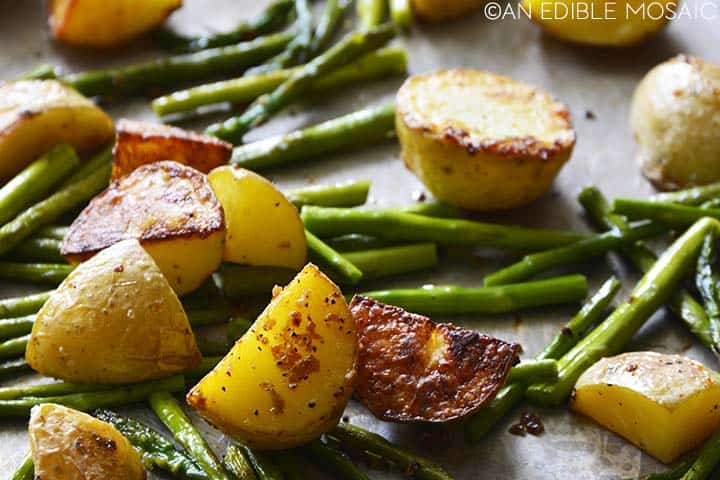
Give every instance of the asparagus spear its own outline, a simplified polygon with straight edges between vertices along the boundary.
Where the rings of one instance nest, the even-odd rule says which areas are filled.
[[[559,360],[558,380],[552,384],[535,384],[528,388],[527,395],[533,401],[545,404],[559,404],[569,395],[578,377],[589,367],[602,357],[613,355],[620,351],[633,335],[657,309],[671,297],[673,292],[696,259],[706,235],[718,226],[717,221],[706,218],[698,221],[671,245],[639,282],[628,299],[622,304],[601,324]]]
[[[14,400],[21,399],[25,397],[51,397],[72,394],[102,391],[115,388],[115,386],[108,384],[86,384],[66,382],[51,383],[31,385],[15,386],[0,388],[0,400]]]
[[[710,333],[709,320],[704,309],[686,289],[680,289],[674,292],[668,303],[669,307],[702,342],[712,349],[713,341]],[[598,228],[626,228],[627,223],[623,217],[612,213],[609,205],[597,188],[586,188],[579,194],[579,199],[586,211],[592,223]],[[643,244],[638,243],[631,245],[626,245],[621,248],[621,253],[629,259],[640,272],[647,272],[652,267],[657,258],[655,254]]]
[[[310,158],[341,151],[346,152],[350,148],[356,149],[364,146],[376,144],[389,138],[394,130],[395,107],[392,103],[365,109],[333,119],[305,129],[236,147],[233,151],[231,163],[235,165],[253,170],[260,170],[305,161]]]
[[[405,207],[391,208],[390,211],[402,212],[403,213],[413,213],[417,215],[422,215],[426,217],[449,218],[457,218],[462,217],[462,210],[456,206],[440,202],[423,202]]]
[[[720,354],[720,293],[718,290],[718,282],[720,282],[720,274],[717,269],[717,256],[715,232],[710,232],[705,239],[698,259],[695,280],[696,287],[701,296],[708,319],[709,325],[709,331],[712,338],[713,346],[713,350],[716,355]]]
[[[532,381],[545,380],[552,380],[557,377],[558,369],[557,361],[549,358],[543,358],[545,359],[526,360],[515,366],[511,370],[508,379],[508,383],[517,382],[528,383]]]
[[[167,378],[123,386],[118,386],[107,390],[46,397],[25,397],[21,399],[0,401],[0,418],[7,418],[18,417],[27,418],[32,407],[44,403],[55,403],[84,411],[90,411],[100,408],[108,408],[143,401],[156,392],[182,392],[185,387],[184,376],[176,375]]]
[[[0,342],[0,359],[12,358],[13,357],[24,356],[26,347],[29,340],[29,335],[24,335],[22,336],[13,338]]]
[[[210,480],[222,479],[229,480],[230,477],[200,434],[192,424],[174,397],[166,392],[157,392],[150,395],[149,400],[150,405],[156,414],[172,433],[177,442],[185,448],[195,461],[205,472]]]
[[[427,286],[416,289],[402,289],[368,292],[361,294],[388,304],[395,305],[413,312],[430,315],[477,314],[489,314],[509,312],[526,308],[580,301],[587,293],[587,281],[582,275],[568,275],[541,280],[494,287],[472,288],[453,286]]]
[[[226,470],[237,480],[255,480],[258,478],[250,462],[241,449],[231,446],[226,451],[226,453],[223,459],[223,464]]]
[[[665,232],[667,228],[662,225],[653,223],[645,223],[638,225],[632,226],[622,231],[616,229],[581,241],[573,244],[525,256],[518,262],[491,274],[485,277],[484,283],[487,287],[523,281],[535,275],[559,266],[567,265],[582,261],[605,253],[622,245],[631,244],[641,239],[658,235]]]
[[[0,379],[8,376],[33,371],[29,365],[24,358],[18,358],[1,362],[0,363]]]
[[[30,333],[35,318],[35,314],[20,317],[3,319],[0,320],[0,339],[7,339]]]
[[[164,437],[161,433],[134,419],[123,417],[109,410],[101,409],[93,412],[95,417],[112,425],[129,440],[132,445],[141,453],[144,465],[151,470],[160,469],[168,472],[180,478],[191,480],[197,479],[202,480],[208,478],[204,472],[189,455],[182,451],[176,449],[171,442]]]
[[[710,200],[720,197],[720,182],[710,184],[672,192],[665,192],[655,195],[650,198],[651,201],[660,202],[678,203],[684,205],[698,205]]]
[[[170,87],[178,83],[195,81],[221,74],[239,71],[264,60],[282,50],[294,36],[288,33],[280,33],[233,45],[205,50],[194,53],[182,54],[127,66],[89,71],[61,76],[61,80],[87,96],[113,97],[140,94],[154,89]]]
[[[64,262],[64,258],[60,253],[62,241],[50,238],[37,238],[31,238],[19,245],[6,255],[6,259],[19,259],[29,261],[41,262],[58,263]]]
[[[351,4],[350,0],[326,0],[325,6],[315,31],[310,50],[314,54],[319,54],[329,45],[333,35],[339,27],[342,20]]]
[[[79,159],[72,148],[68,144],[61,143],[26,167],[0,189],[0,226],[16,216],[30,205],[45,198],[54,187],[79,165]]]
[[[63,281],[73,270],[74,266],[62,264],[28,263],[0,262],[0,278],[15,280],[22,280],[37,283],[47,283],[56,285]]]
[[[410,2],[409,0],[389,0],[391,17],[395,25],[402,30],[406,30],[410,29],[412,22],[412,12]]]
[[[676,204],[632,199],[624,199],[620,198],[615,200],[613,210],[616,213],[621,214],[633,219],[639,218],[654,220],[672,226],[684,227],[704,217],[708,217],[720,219],[720,209],[714,208],[705,208],[694,206],[688,206]]]
[[[598,321],[620,288],[620,282],[612,276],[600,287],[596,293],[564,327],[558,333],[546,348],[536,356],[536,360],[557,359],[569,351],[589,328]],[[470,443],[477,443],[482,438],[513,408],[523,399],[528,383],[517,381],[509,381],[498,393],[488,405],[472,417],[465,425],[465,438]]]
[[[284,480],[283,473],[268,454],[264,452],[257,452],[252,450],[244,444],[239,443],[235,445],[230,445],[227,449],[226,454],[226,458],[230,455],[232,459],[241,455],[245,457],[251,464],[259,480]]]
[[[505,248],[525,250],[536,250],[556,247],[573,243],[585,238],[581,233],[538,229],[509,226],[457,219],[434,218],[392,210],[371,210],[328,208],[307,206],[302,209],[302,218],[307,229],[322,238],[352,233],[366,234],[393,241],[427,241],[445,245],[462,245]]]
[[[223,358],[220,356],[204,356],[201,361],[200,364],[195,367],[184,372],[183,373],[188,380],[193,381],[200,379],[213,369],[219,362]]]
[[[327,51],[305,65],[296,73],[270,93],[262,96],[252,103],[241,116],[231,118],[219,124],[212,125],[206,130],[207,134],[235,143],[242,143],[243,136],[251,128],[263,123],[273,114],[299,98],[308,91],[318,78],[351,62],[370,51],[377,49],[391,39],[395,32],[390,26],[384,25],[362,32],[356,32],[349,34]]]
[[[42,306],[49,297],[52,291],[38,293],[27,295],[22,297],[10,298],[0,300],[0,318],[17,317],[36,313]]]
[[[219,269],[218,273],[224,294],[229,298],[240,298],[255,295],[269,295],[272,289],[276,285],[284,285],[290,282],[297,272],[292,269],[277,267],[261,267],[227,264],[222,264]]]
[[[229,346],[227,342],[223,342],[209,339],[201,337],[196,337],[196,342],[199,349],[203,356],[212,356],[225,355],[229,350]]]
[[[720,430],[718,430],[705,442],[699,453],[697,458],[692,464],[687,471],[681,478],[683,480],[704,480],[709,478],[720,462]]]
[[[354,450],[372,452],[390,461],[409,472],[413,472],[415,477],[420,480],[452,480],[453,478],[440,467],[427,459],[407,451],[398,446],[391,443],[381,436],[358,427],[347,423],[341,423],[329,433],[340,440],[343,447],[348,447]]]
[[[323,206],[330,207],[350,207],[364,204],[367,200],[370,184],[370,180],[363,180],[359,181],[351,181],[332,184],[314,186],[297,189],[286,192],[285,195],[297,208],[307,205]]]
[[[50,64],[41,64],[27,72],[20,77],[19,80],[33,80],[56,79],[57,75],[56,67]]]
[[[253,321],[247,318],[243,317],[234,317],[230,322],[228,326],[227,336],[229,344],[230,343],[234,342],[238,339],[252,326]]]
[[[281,452],[277,452],[273,455],[273,459],[279,467],[284,476],[284,480],[306,480],[307,478],[312,476],[312,472],[308,472],[307,463],[301,460],[300,455],[297,451],[285,451]]]
[[[300,71],[302,66],[254,75],[245,75],[238,78],[201,85],[156,98],[151,104],[155,113],[160,116],[192,111],[200,107],[227,102],[234,104],[243,104],[252,102],[262,95],[271,92],[294,74]],[[403,47],[390,46],[367,54],[356,61],[334,71],[319,79],[310,87],[313,93],[324,92],[351,84],[357,84],[370,80],[404,74],[407,68],[407,56]]]
[[[392,242],[388,242],[372,236],[359,234],[347,234],[325,239],[326,243],[339,252],[350,252],[384,248],[392,246]]]
[[[39,229],[36,234],[36,238],[46,238],[58,240],[62,241],[69,231],[69,227],[65,226],[54,226],[50,225]]]
[[[346,457],[340,452],[323,444],[320,440],[316,440],[301,448],[320,468],[329,472],[336,478],[340,478],[350,480],[369,480],[369,477],[360,470]]]
[[[349,260],[340,254],[306,229],[305,233],[309,254],[313,260],[329,267],[339,276],[338,279],[341,283],[348,283],[352,285],[359,283],[363,276],[363,272]]]
[[[420,243],[416,244],[394,246],[369,250],[348,252],[343,254],[344,258],[356,266],[363,274],[363,279],[367,280],[408,273],[433,267],[438,264],[437,249],[434,243]]]
[[[367,29],[375,27],[383,23],[387,12],[387,5],[386,0],[357,0],[356,4],[357,14],[362,28]]]
[[[25,457],[22,463],[13,474],[10,480],[34,480],[34,464],[31,455],[28,453]]]

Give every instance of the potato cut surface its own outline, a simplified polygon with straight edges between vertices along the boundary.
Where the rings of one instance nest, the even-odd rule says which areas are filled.
[[[444,422],[458,419],[478,410],[491,400],[504,383],[511,367],[516,363],[520,348],[519,344],[509,343],[450,324],[432,322],[425,316],[409,313],[398,307],[383,304],[355,294],[350,306],[358,330],[359,348],[357,396],[379,419],[396,422]]]

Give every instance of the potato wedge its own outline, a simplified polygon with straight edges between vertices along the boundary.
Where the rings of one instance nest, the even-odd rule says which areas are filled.
[[[137,239],[153,258],[178,295],[195,290],[216,270],[221,261],[225,235],[225,224],[223,210],[205,175],[196,170],[178,163],[169,161],[148,164],[115,181],[103,192],[96,196],[74,221],[63,241],[61,252],[71,263],[85,260],[104,248],[129,238]]]
[[[126,240],[113,245],[77,267],[50,296],[37,315],[26,351],[26,358],[33,369],[48,376],[75,382],[98,383],[128,383],[163,377],[183,371],[196,365],[201,357],[182,304],[153,260],[136,240]]]
[[[122,434],[113,426],[82,412],[52,403],[45,403],[32,408],[28,429],[32,457],[34,465],[34,478],[41,479],[74,480],[142,480],[147,477],[139,454]]]
[[[223,261],[260,266],[274,266],[300,269],[306,261],[307,248],[303,224],[297,210],[273,184],[263,177],[245,169],[228,166],[215,168],[208,176],[211,185],[224,208],[227,231]]]
[[[122,119],[117,122],[116,135],[116,141],[113,151],[114,159],[112,173],[112,179],[116,179],[130,173],[141,165],[166,160],[171,160],[191,167],[204,173],[208,173],[214,168],[227,163],[232,153],[232,145],[216,138],[202,135],[175,127],[154,123]]]
[[[54,80],[35,80],[0,83],[0,183],[14,175],[32,161],[60,142],[69,143],[78,153],[97,149],[109,143],[112,139],[114,131],[113,122],[109,116],[89,100],[73,90]]]
[[[570,157],[575,141],[575,135],[569,120],[569,112],[566,106],[553,100],[549,94],[506,77],[487,72],[463,69],[455,69],[413,76],[404,83],[397,95],[396,128],[402,149],[402,157],[408,169],[415,173],[437,199],[471,210],[498,210],[514,208],[530,203],[547,191],[560,169]]]
[[[378,419],[394,422],[425,422],[440,423],[460,419],[478,410],[491,401],[505,382],[511,368],[517,361],[520,345],[503,341],[447,323],[434,323],[425,316],[409,313],[398,307],[386,305],[366,297],[355,295],[349,307],[355,320],[359,342],[358,373],[356,396]]]
[[[358,346],[354,322],[339,288],[314,265],[309,264],[283,289],[276,288],[273,299],[248,332],[240,338],[225,358],[188,393],[187,400],[202,416],[224,432],[259,449],[281,449],[295,447],[318,437],[336,424],[351,395],[355,378]]]
[[[670,463],[699,445],[720,426],[720,375],[695,361],[678,355],[671,355],[652,352],[633,352],[602,359],[592,366],[578,379],[571,400],[571,408],[578,412],[591,418],[601,425],[625,438],[662,462]]]
[[[486,3],[486,0],[411,0],[413,15],[424,22],[435,23],[459,18],[480,8]]]
[[[90,47],[110,47],[124,43],[158,26],[176,9],[182,5],[182,0],[114,0],[110,3],[100,0],[49,0],[49,22],[51,33],[55,39],[72,45]]]

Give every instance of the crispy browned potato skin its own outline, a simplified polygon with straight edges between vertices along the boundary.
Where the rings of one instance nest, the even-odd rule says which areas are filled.
[[[117,179],[130,173],[140,166],[158,161],[171,160],[194,168],[204,173],[208,173],[214,168],[228,162],[232,152],[232,145],[224,141],[175,127],[154,123],[122,119],[117,122],[116,133],[116,141],[113,151],[114,159],[112,173],[112,178]]]
[[[383,304],[369,298],[354,295],[350,307],[357,327],[359,343],[357,397],[378,419],[394,422],[426,422],[441,423],[459,419],[480,409],[492,399],[505,382],[511,367],[516,363],[520,348],[518,344],[510,343],[447,323],[435,323],[425,316],[409,313],[398,307]]]

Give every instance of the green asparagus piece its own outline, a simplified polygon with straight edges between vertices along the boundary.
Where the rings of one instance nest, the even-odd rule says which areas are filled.
[[[348,283],[352,285],[359,283],[363,276],[363,272],[349,260],[306,229],[305,233],[308,249],[310,256],[314,261],[330,268],[337,275],[339,283]]]
[[[453,286],[427,286],[416,289],[401,289],[367,292],[361,294],[387,304],[398,306],[412,312],[431,315],[476,314],[492,314],[509,312],[531,307],[576,302],[584,298],[587,293],[587,282],[583,275],[568,275],[541,280],[494,287],[472,288]]]
[[[349,480],[369,480],[369,477],[360,470],[345,456],[340,452],[323,444],[320,440],[316,440],[301,448],[314,462],[318,467],[331,473],[334,477]]]
[[[364,146],[376,144],[389,138],[394,128],[394,104],[379,105],[333,119],[305,129],[243,145],[235,148],[230,162],[235,165],[252,170],[261,170],[288,164],[306,161],[311,158],[342,151],[346,152],[349,148],[356,149]]]
[[[390,209],[392,211],[397,211],[425,216],[441,218],[457,218],[462,217],[463,212],[460,208],[441,202],[424,202],[422,203],[417,203],[409,206]]]
[[[0,189],[0,225],[14,218],[27,207],[45,198],[57,184],[61,181],[74,169],[79,165],[79,159],[72,148],[68,144],[61,143],[26,167]]]
[[[61,80],[68,84],[86,96],[114,97],[140,94],[160,88],[166,88],[181,83],[195,81],[221,74],[240,71],[258,63],[283,50],[294,35],[288,33],[280,33],[233,45],[204,50],[194,53],[182,54],[127,66],[89,71],[61,76]]]
[[[553,380],[557,378],[558,368],[557,361],[553,359],[547,358],[545,359],[526,360],[515,366],[511,370],[508,378],[508,382],[518,382],[525,383],[536,382],[540,380]]]
[[[667,228],[662,225],[648,222],[638,225],[634,225],[623,231],[617,229],[597,235],[573,244],[525,256],[518,262],[491,274],[485,277],[484,284],[488,286],[493,286],[519,282],[556,267],[573,264],[603,254],[622,245],[631,244],[641,239],[658,235],[665,232]]]
[[[707,201],[720,197],[720,182],[710,184],[672,192],[664,192],[650,197],[650,201],[675,203],[685,205],[699,205]]]
[[[252,325],[253,321],[247,318],[238,316],[233,318],[230,322],[228,326],[228,330],[227,334],[228,342],[231,344],[241,337]]]
[[[632,292],[628,300],[623,303],[602,323],[591,332],[559,360],[558,380],[552,384],[535,384],[528,388],[527,397],[536,402],[544,404],[559,404],[569,395],[578,377],[601,357],[614,355],[623,348],[635,333],[656,310],[672,296],[673,292],[696,259],[706,235],[718,226],[718,221],[706,218],[698,221],[671,245],[644,276]]]
[[[317,55],[327,48],[331,41],[333,35],[339,28],[343,18],[351,4],[350,0],[326,0],[325,7],[318,22],[314,35],[310,49],[312,53]]]
[[[0,359],[4,359],[21,356],[24,356],[26,347],[29,340],[29,335],[25,335],[13,338],[0,342]]]
[[[55,66],[50,64],[41,64],[27,72],[20,77],[19,80],[34,80],[57,79],[57,70]]]
[[[701,218],[708,217],[720,219],[720,209],[714,208],[713,209],[669,203],[656,202],[644,200],[628,199],[619,198],[614,201],[613,212],[624,215],[632,219],[649,219],[672,226],[683,227],[691,224]]]
[[[302,460],[298,451],[289,451],[275,452],[273,455],[273,459],[284,475],[284,480],[305,480],[308,478],[312,478],[312,472],[308,471],[308,464]]]
[[[226,470],[237,480],[255,480],[258,478],[250,462],[241,449],[231,446],[226,451],[226,453],[223,459],[223,464]]]
[[[583,334],[599,320],[619,290],[620,282],[612,276],[600,287],[596,293],[564,327],[558,333],[544,350],[536,356],[536,360],[557,359],[561,357],[577,344]],[[509,383],[501,389],[489,404],[473,416],[465,425],[465,438],[470,443],[477,443],[513,408],[521,402],[524,397],[528,384],[516,381]]]
[[[39,310],[49,297],[52,291],[38,293],[27,295],[22,297],[8,298],[0,300],[0,318],[6,318],[23,316],[36,313]]]
[[[195,328],[199,327],[222,324],[226,323],[231,318],[231,312],[228,306],[220,305],[222,306],[212,307],[205,309],[187,309],[186,312],[191,326]]]
[[[344,258],[359,268],[363,275],[363,279],[367,280],[408,273],[433,267],[438,264],[437,249],[434,243],[421,243],[417,244],[394,246],[376,249],[343,253]]]
[[[51,397],[72,394],[102,391],[115,388],[115,386],[108,384],[85,384],[66,382],[56,382],[54,383],[39,384],[33,385],[15,386],[0,388],[0,400],[14,400],[21,399],[25,397]]]
[[[0,363],[0,378],[3,378],[12,375],[23,373],[31,372],[32,370],[29,364],[25,360],[24,358],[18,358],[1,362]]]
[[[483,247],[494,247],[525,250],[534,250],[552,248],[573,243],[587,237],[575,232],[557,231],[509,226],[458,219],[434,218],[392,210],[372,210],[329,208],[307,206],[302,209],[301,215],[307,229],[322,238],[352,233],[365,234],[392,241],[418,242],[432,242],[442,245],[465,245]]]
[[[412,24],[412,12],[410,2],[410,0],[389,0],[391,17],[395,25],[402,30],[409,30]]]
[[[62,264],[26,263],[4,262],[0,262],[0,278],[38,283],[58,284],[64,280],[73,270],[74,266]]]
[[[298,209],[306,205],[310,205],[330,207],[351,207],[364,204],[367,200],[370,184],[370,180],[361,180],[314,186],[296,189],[285,193],[285,195]]]
[[[351,252],[384,248],[392,246],[392,242],[385,241],[372,236],[357,234],[347,234],[325,239],[326,243],[339,252]]]
[[[57,240],[62,241],[69,231],[69,227],[65,226],[54,226],[50,225],[39,229],[36,234],[35,238],[45,238]]]
[[[414,472],[414,477],[420,480],[453,480],[452,476],[447,473],[439,466],[427,459],[409,452],[394,444],[379,435],[347,423],[341,423],[329,433],[340,440],[343,446],[360,451],[366,451],[381,456],[409,472]]]
[[[387,5],[386,0],[356,0],[356,6],[357,14],[362,28],[367,29],[375,27],[383,23],[387,12]]]
[[[275,463],[269,454],[262,452],[257,452],[252,450],[243,444],[229,445],[226,453],[226,457],[229,455],[236,457],[241,454],[249,461],[257,475],[258,480],[284,480],[283,472]]]
[[[204,356],[201,361],[200,364],[193,368],[183,372],[186,378],[191,381],[196,381],[203,377],[213,369],[219,362],[223,358],[220,356]]]
[[[12,338],[30,333],[35,318],[35,314],[23,316],[14,318],[0,319],[0,339],[5,339]]]
[[[62,241],[50,238],[37,238],[31,238],[20,244],[6,255],[6,259],[24,260],[37,262],[60,263],[65,262],[64,258],[60,253]]]
[[[297,272],[292,269],[277,267],[261,267],[227,264],[222,264],[218,272],[224,294],[229,298],[234,299],[255,295],[270,295],[272,288],[276,285],[285,285],[290,282]]]
[[[204,439],[192,424],[177,401],[169,392],[155,392],[149,398],[149,403],[154,412],[172,433],[175,439],[192,457],[195,461],[205,472],[210,480],[221,479],[230,480],[229,476]]]
[[[196,337],[196,342],[199,349],[203,356],[214,356],[225,355],[229,350],[229,345],[225,342],[218,341],[209,339],[202,337]]]
[[[695,278],[696,287],[702,299],[709,323],[709,330],[713,343],[713,350],[715,354],[720,354],[720,291],[718,291],[718,282],[720,282],[720,273],[717,266],[718,259],[717,256],[715,231],[708,233],[705,239],[698,259]]]
[[[243,136],[250,129],[264,122],[273,114],[299,98],[308,91],[317,80],[328,73],[345,65],[365,54],[380,47],[389,41],[394,35],[394,30],[386,24],[363,32],[356,32],[349,34],[327,51],[305,65],[296,73],[270,93],[259,97],[242,115],[208,127],[206,133],[234,143],[242,143]]]
[[[100,409],[92,412],[95,417],[114,426],[142,455],[143,464],[150,470],[160,469],[168,472],[180,478],[191,480],[203,480],[208,478],[205,473],[190,456],[174,447],[172,443],[159,432],[136,420],[121,416],[109,410]]]
[[[704,309],[686,289],[680,289],[673,293],[668,303],[669,308],[678,316],[689,329],[694,334],[709,348],[713,349],[713,342],[710,332],[709,320]],[[589,217],[596,228],[603,229],[619,228],[623,229],[627,227],[627,223],[624,217],[612,213],[609,205],[599,190],[595,188],[585,188],[578,197]],[[653,266],[657,258],[654,252],[641,243],[626,245],[621,248],[621,253],[629,259],[640,272],[647,272]]]
[[[303,67],[296,67],[255,75],[245,75],[238,78],[201,85],[156,98],[152,103],[152,108],[157,115],[161,116],[192,111],[200,107],[228,102],[235,104],[244,104],[252,102],[260,96],[271,92]],[[356,61],[334,71],[319,79],[311,88],[311,93],[324,92],[351,84],[357,84],[365,81],[407,73],[407,55],[402,47],[390,46],[367,54]]]
[[[117,386],[107,390],[46,397],[26,397],[15,400],[0,400],[0,418],[22,417],[27,418],[32,407],[44,403],[55,403],[84,411],[90,411],[100,408],[108,408],[143,401],[156,392],[182,392],[186,388],[183,375],[175,375],[164,379],[148,381],[131,385]]]
[[[22,463],[13,474],[10,480],[34,480],[35,477],[34,472],[34,464],[31,455],[28,453],[25,457]]]
[[[683,480],[703,480],[708,479],[716,468],[720,463],[720,430],[718,430],[705,442],[700,450],[697,458],[692,464],[687,471],[681,478]]]

